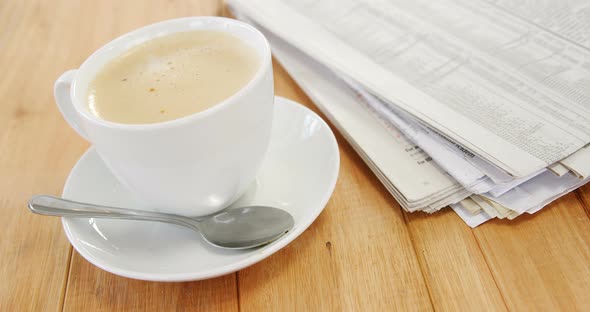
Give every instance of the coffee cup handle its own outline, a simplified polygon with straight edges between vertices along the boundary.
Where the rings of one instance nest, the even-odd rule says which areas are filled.
[[[70,93],[71,85],[76,75],[77,70],[68,70],[61,75],[56,81],[54,85],[54,96],[58,107],[62,115],[67,122],[80,136],[89,141],[89,140],[85,131],[80,124],[78,115],[74,107]]]

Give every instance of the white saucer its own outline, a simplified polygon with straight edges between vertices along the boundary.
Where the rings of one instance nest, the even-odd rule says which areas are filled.
[[[301,234],[317,217],[324,208],[334,189],[339,169],[339,154],[337,144],[333,134],[325,122],[312,111],[297,103],[280,97],[276,98],[272,138],[267,156],[256,181],[248,192],[233,205],[245,205],[258,204],[278,207],[291,213],[296,221],[292,231],[272,244],[256,249],[243,251],[225,250],[208,245],[196,232],[180,227],[161,223],[123,220],[67,218],[62,219],[66,235],[76,250],[91,263],[114,274],[136,279],[159,281],[184,281],[210,278],[230,273],[251,265],[269,256],[285,246]],[[64,198],[80,201],[124,207],[137,208],[139,204],[117,181],[110,173],[94,150],[90,148],[81,158],[71,171],[63,191]]]

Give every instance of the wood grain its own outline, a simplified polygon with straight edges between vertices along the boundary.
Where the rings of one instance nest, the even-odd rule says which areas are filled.
[[[52,43],[59,39],[59,33],[46,28],[49,16],[59,16],[58,8],[35,3],[15,1],[2,1],[0,5],[0,66],[2,73],[0,85],[0,194],[2,239],[0,239],[0,311],[54,311],[60,309],[63,296],[71,247],[62,232],[59,220],[34,216],[26,208],[27,199],[34,193],[59,194],[64,181],[79,152],[87,145],[66,128],[53,103],[52,84],[66,59],[60,46]]]
[[[489,311],[506,311],[506,306],[477,242],[470,228],[466,226],[452,210],[447,210],[431,215],[423,213],[406,213],[409,228],[425,279],[428,285],[435,309],[439,311],[476,311],[484,307]]]
[[[210,280],[180,283],[150,282],[129,279],[113,275],[97,268],[75,253],[72,261],[64,311],[216,311],[238,311],[237,292],[235,274],[228,275]]]
[[[580,188],[580,189],[576,190],[576,194],[580,202],[589,218],[590,218],[590,184],[587,184]]]
[[[0,311],[81,311],[144,310],[253,311],[271,310],[318,311],[434,310],[458,311],[491,310],[590,310],[590,184],[562,198],[535,216],[524,216],[514,221],[491,221],[472,231],[450,210],[433,215],[404,213],[341,136],[337,134],[341,155],[340,177],[333,197],[317,221],[294,242],[268,259],[237,273],[206,281],[185,283],[155,283],[125,279],[100,270],[72,251],[57,219],[34,216],[27,211],[26,202],[32,193],[60,194],[64,181],[72,166],[88,146],[62,119],[53,101],[52,84],[64,70],[77,67],[92,51],[119,35],[146,24],[175,17],[222,13],[220,0],[180,1],[32,1],[0,1],[0,66],[3,75],[0,84],[0,202],[3,210],[0,226],[4,231],[0,244]],[[278,64],[274,68],[277,94],[296,100],[318,112],[313,104]]]
[[[513,310],[586,311],[590,310],[590,222],[575,193],[570,193],[535,215],[525,215],[512,222],[494,221],[477,228],[474,232],[509,309]]]

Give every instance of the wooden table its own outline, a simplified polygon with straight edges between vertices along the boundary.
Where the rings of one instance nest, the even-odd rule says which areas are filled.
[[[26,208],[27,199],[34,193],[60,194],[67,174],[88,146],[64,121],[55,106],[52,94],[53,82],[63,70],[78,67],[90,53],[116,36],[150,23],[181,16],[222,14],[223,7],[220,1],[29,1],[8,0],[0,2],[0,192],[2,238],[0,242],[0,311],[173,310],[228,311],[295,310],[299,311],[440,310],[590,310],[590,185],[569,194],[534,216],[523,216],[512,222],[493,220],[471,231],[450,209],[432,215],[405,213],[338,133],[342,161],[339,180],[332,199],[317,221],[294,242],[268,259],[237,273],[209,280],[183,283],[152,283],[122,278],[96,268],[71,249],[58,219],[32,215]],[[275,64],[276,93],[295,100],[317,111],[314,105],[279,65]]]

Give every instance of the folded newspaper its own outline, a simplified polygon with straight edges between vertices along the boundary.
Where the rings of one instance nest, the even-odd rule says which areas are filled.
[[[590,11],[590,4],[569,5],[560,1],[504,1],[444,0],[440,1],[284,0],[230,0],[228,5],[236,17],[252,24],[264,32],[271,44],[275,57],[339,130],[405,210],[433,212],[449,205],[469,226],[474,227],[492,218],[512,219],[524,213],[535,213],[552,201],[590,180],[590,29],[583,13]]]

